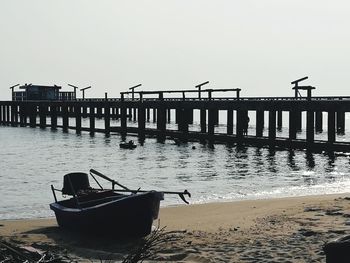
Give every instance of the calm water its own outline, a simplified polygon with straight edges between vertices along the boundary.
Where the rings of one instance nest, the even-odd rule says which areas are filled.
[[[146,139],[145,143],[134,150],[119,149],[121,137],[113,134],[108,138],[101,134],[91,137],[87,132],[77,136],[74,131],[66,132],[25,128],[16,128],[0,126],[0,219],[30,218],[54,216],[47,205],[53,200],[50,183],[61,189],[64,174],[75,171],[87,172],[93,168],[132,188],[163,190],[181,190],[188,189],[192,194],[191,203],[263,198],[346,192],[350,191],[350,162],[347,156],[331,156],[323,154],[310,154],[303,151],[275,151],[250,147],[238,148],[234,146],[218,145],[213,149],[198,143],[190,143],[178,146],[169,140],[162,144],[153,139]],[[181,200],[175,196],[168,195],[162,206],[182,204]],[[126,137],[127,140],[132,139],[137,141],[136,137]]]

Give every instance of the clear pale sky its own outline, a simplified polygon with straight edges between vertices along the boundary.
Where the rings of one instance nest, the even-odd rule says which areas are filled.
[[[0,2],[0,99],[10,99],[10,85],[29,83],[47,85],[60,84],[64,90],[71,90],[66,83],[70,83],[82,87],[92,85],[92,89],[86,92],[86,97],[103,97],[106,91],[109,97],[115,97],[132,86],[142,82],[142,90],[171,89],[193,89],[196,84],[209,80],[208,89],[242,87],[242,96],[293,96],[290,81],[306,76],[310,78],[303,84],[316,86],[315,95],[350,95],[350,2],[345,0],[210,0],[124,0],[79,1],[71,0],[50,1],[46,0],[9,0]]]

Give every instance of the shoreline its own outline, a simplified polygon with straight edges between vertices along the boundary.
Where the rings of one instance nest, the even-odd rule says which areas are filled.
[[[154,257],[154,261],[177,262],[283,262],[282,258],[291,260],[287,262],[309,262],[310,257],[313,262],[321,262],[325,259],[322,249],[324,243],[340,236],[350,233],[350,194],[337,194],[250,200],[173,206],[160,208],[159,221],[153,223],[177,236],[177,241],[164,244]],[[0,237],[16,240],[27,245],[36,244],[44,244],[65,249],[72,255],[82,259],[97,259],[109,256],[115,259],[121,259],[125,253],[118,248],[100,239],[88,239],[65,233],[58,228],[55,218],[0,220]]]

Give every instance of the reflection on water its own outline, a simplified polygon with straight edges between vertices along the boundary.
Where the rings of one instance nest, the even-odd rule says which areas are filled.
[[[155,139],[147,139],[134,150],[120,149],[118,144],[123,140],[136,139],[129,137],[121,138],[121,136],[113,134],[109,137],[99,134],[90,137],[88,133],[77,135],[72,132],[64,133],[45,130],[24,128],[0,127],[0,181],[0,218],[16,218],[53,216],[47,205],[53,200],[49,186],[53,184],[58,188],[62,187],[62,178],[65,173],[76,171],[86,172],[93,168],[106,174],[131,188],[163,190],[181,190],[188,189],[192,194],[191,203],[262,198],[314,194],[348,192],[350,187],[349,164],[349,156],[337,156],[333,154],[314,153],[301,151],[288,151],[265,148],[219,145],[213,147],[209,145],[189,142],[176,145],[172,139],[159,144]],[[167,196],[162,205],[183,204],[176,196]]]

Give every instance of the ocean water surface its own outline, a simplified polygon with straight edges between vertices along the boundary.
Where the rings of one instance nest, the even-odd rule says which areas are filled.
[[[216,145],[214,149],[196,142],[179,145],[175,145],[172,139],[159,144],[156,139],[147,138],[144,143],[133,150],[120,149],[121,136],[115,133],[108,137],[103,134],[92,136],[85,132],[77,136],[73,130],[65,134],[61,130],[53,131],[47,129],[0,126],[0,219],[37,218],[55,216],[49,208],[49,203],[54,201],[50,187],[51,183],[57,188],[62,188],[64,174],[77,171],[86,172],[93,168],[109,176],[130,188],[148,190],[159,190],[182,191],[186,189],[192,193],[191,203],[219,202],[237,200],[295,196],[350,192],[350,157],[322,153],[314,154],[303,151],[273,150],[267,148],[243,147]],[[162,206],[184,204],[177,196],[166,195]],[[137,137],[127,136],[126,140],[132,139],[137,142]],[[93,179],[89,182],[94,185]]]

